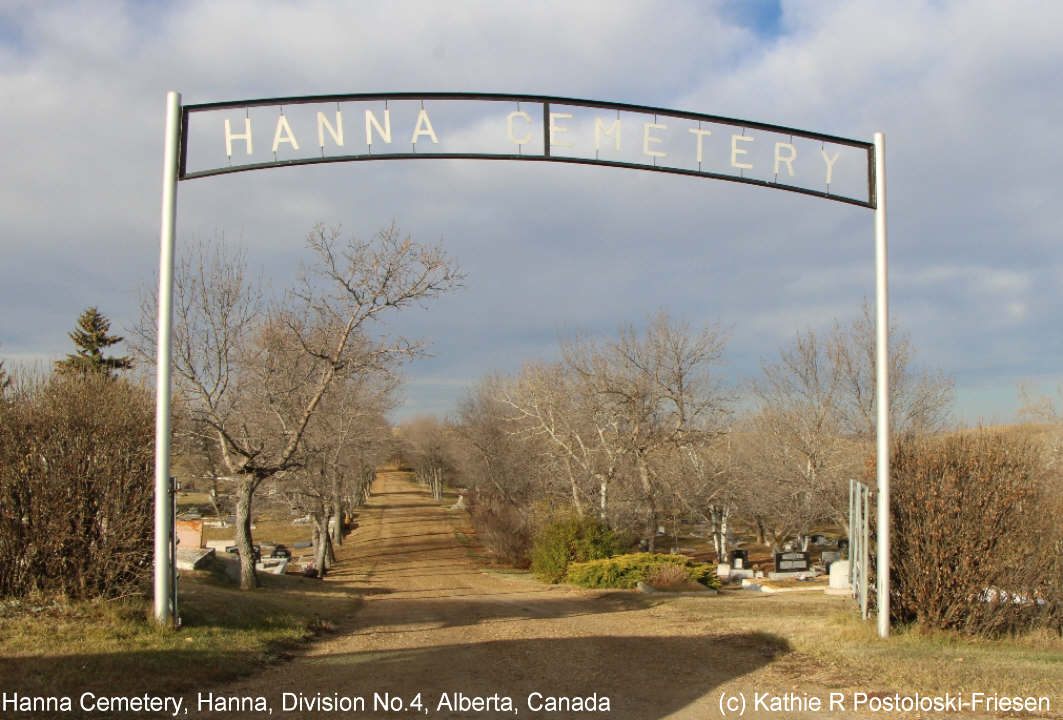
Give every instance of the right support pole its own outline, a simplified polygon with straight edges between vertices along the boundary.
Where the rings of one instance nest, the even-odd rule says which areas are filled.
[[[890,576],[889,572],[890,554],[890,485],[889,394],[889,338],[886,205],[884,134],[877,131],[874,135],[875,206],[876,303],[876,462],[878,493],[877,498],[877,587],[878,631],[880,638],[888,638],[890,630]]]

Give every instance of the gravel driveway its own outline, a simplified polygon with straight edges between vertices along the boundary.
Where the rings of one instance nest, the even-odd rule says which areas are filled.
[[[455,517],[400,473],[381,473],[371,499],[359,514],[359,525],[342,546],[338,565],[324,582],[346,585],[362,595],[364,602],[340,623],[338,631],[294,659],[239,683],[213,689],[213,705],[197,714],[197,697],[190,698],[194,717],[264,717],[262,713],[233,712],[239,705],[262,697],[274,716],[301,718],[349,717],[372,718],[610,717],[615,719],[692,718],[719,717],[719,689],[787,654],[785,640],[759,632],[732,633],[701,623],[686,609],[711,600],[661,600],[630,592],[588,591],[537,583],[526,576],[489,573],[478,567],[454,535]]]

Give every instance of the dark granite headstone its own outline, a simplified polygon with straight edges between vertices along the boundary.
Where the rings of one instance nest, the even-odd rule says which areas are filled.
[[[786,551],[788,552],[775,553],[774,558],[775,572],[806,572],[810,570],[810,557],[808,552]]]

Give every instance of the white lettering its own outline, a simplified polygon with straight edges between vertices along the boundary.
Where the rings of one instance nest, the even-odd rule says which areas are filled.
[[[775,145],[774,160],[774,174],[778,176],[781,163],[785,163],[790,177],[794,177],[794,172],[791,164],[796,157],[796,148],[790,143],[777,142]],[[788,154],[784,157],[781,151],[785,149],[788,150]]]
[[[833,167],[841,152],[836,152],[833,157],[829,157],[824,149],[821,148],[821,154],[826,164],[826,184],[830,186],[832,179],[832,173]]]
[[[703,162],[703,141],[704,137],[711,135],[711,131],[698,128],[688,128],[689,132],[697,136],[697,149],[696,158],[698,163]]]
[[[507,119],[507,131],[508,139],[512,142],[519,145],[530,142],[531,136],[530,132],[526,135],[520,138],[514,137],[514,118],[519,117],[523,119],[530,124],[532,119],[528,114],[522,111],[515,111],[508,114]]]
[[[342,114],[338,109],[335,114],[336,125],[334,129],[323,112],[317,112],[317,119],[319,146],[324,149],[324,132],[326,128],[336,145],[342,147],[344,143],[343,135]]]
[[[568,128],[563,127],[555,123],[555,119],[568,119],[572,118],[572,114],[568,113],[549,113],[549,133],[551,146],[564,147],[572,147],[572,143],[567,141],[561,141],[555,140],[555,134],[568,133]]]
[[[245,140],[246,144],[246,151],[248,155],[253,154],[252,136],[251,129],[251,121],[249,117],[245,117],[244,121],[245,133],[234,135],[231,130],[230,119],[225,118],[225,137],[227,157],[231,158],[232,152],[232,140]]]
[[[278,119],[272,146],[272,152],[276,153],[281,142],[285,142],[291,144],[294,150],[299,150],[299,145],[295,137],[285,116],[281,114]]]
[[[367,109],[365,112],[365,125],[366,141],[367,145],[372,145],[372,134],[374,127],[387,145],[391,143],[390,109],[384,109],[384,125],[382,128],[376,117],[372,110]]]
[[[655,157],[666,157],[667,153],[660,151],[650,149],[650,143],[662,143],[662,139],[651,135],[651,130],[666,130],[668,126],[664,124],[652,123],[644,123],[643,142],[643,153],[648,156]]]
[[[831,692],[829,697],[830,707],[830,711],[838,710],[844,712],[844,694],[839,692]]]
[[[731,150],[731,166],[740,169],[752,169],[754,165],[747,163],[740,163],[736,160],[739,155],[744,155],[748,154],[748,150],[738,147],[738,142],[753,142],[754,138],[749,136],[739,135],[732,135]]]
[[[600,150],[602,135],[612,136],[615,131],[615,149],[620,152],[621,146],[621,126],[619,118],[615,119],[607,129],[601,118],[595,118],[595,151]]]
[[[411,144],[415,144],[419,136],[426,135],[431,139],[433,143],[438,144],[438,139],[435,133],[426,111],[422,108],[419,112],[414,131],[411,137]]]

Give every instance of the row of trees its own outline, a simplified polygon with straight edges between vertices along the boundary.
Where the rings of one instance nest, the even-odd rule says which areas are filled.
[[[874,440],[874,331],[867,305],[858,319],[824,334],[800,332],[742,393],[719,381],[726,335],[717,325],[695,331],[661,313],[640,330],[628,327],[609,341],[578,336],[562,341],[558,362],[529,364],[511,377],[486,376],[464,401],[451,431],[450,466],[459,472],[460,480],[510,508],[490,515],[495,522],[509,522],[515,535],[526,534],[536,512],[565,505],[578,515],[596,514],[611,526],[638,536],[649,550],[655,549],[660,528],[681,519],[707,523],[720,556],[726,553],[729,527],[738,519],[755,531],[762,542],[778,546],[793,538],[806,545],[814,527],[827,522],[845,525],[849,478],[859,477]],[[928,433],[941,429],[947,421],[953,386],[944,376],[914,371],[909,338],[895,330],[891,334],[891,428],[896,433]]]
[[[274,481],[293,504],[314,517],[319,573],[326,570],[331,543],[339,540],[344,515],[360,501],[375,468],[387,452],[389,429],[384,415],[396,404],[397,368],[402,360],[422,353],[421,342],[387,336],[381,329],[387,316],[457,288],[462,278],[457,266],[439,247],[418,245],[392,225],[370,240],[344,239],[338,229],[317,226],[306,239],[312,260],[295,286],[278,297],[269,297],[247,271],[246,254],[217,243],[203,243],[180,257],[175,267],[173,356],[175,407],[180,418],[180,451],[197,459],[205,474],[233,482],[236,496],[236,541],[241,557],[241,588],[257,586],[252,549],[251,519],[254,495],[266,480]],[[155,360],[155,301],[145,300],[131,346],[146,363]]]
[[[397,404],[400,362],[424,352],[421,342],[385,334],[387,316],[460,287],[462,274],[440,247],[419,245],[392,225],[369,240],[343,239],[338,229],[318,226],[307,237],[311,259],[294,288],[272,297],[248,274],[246,255],[219,242],[200,244],[181,254],[175,267],[173,360],[176,449],[187,467],[212,479],[215,498],[221,482],[234,488],[242,588],[257,586],[250,528],[254,493],[268,480],[277,487],[293,508],[313,516],[318,570],[323,573],[331,560],[332,544],[341,541],[344,518],[365,497],[377,466],[394,450],[387,414]],[[74,548],[54,526],[72,527],[92,546],[91,561],[103,574],[98,579],[86,565],[63,573],[55,588],[70,594],[72,585],[97,590],[111,583],[125,587],[150,559],[150,521],[152,434],[149,389],[118,375],[132,367],[133,358],[108,355],[107,350],[124,339],[110,333],[110,322],[94,307],[84,311],[70,337],[78,350],[56,363],[54,377],[16,383],[17,389],[0,362],[0,433],[3,437],[0,478],[4,509],[0,523],[0,560],[13,579],[82,561],[62,559],[47,538]],[[156,299],[148,292],[128,344],[145,368],[156,361]],[[47,503],[60,497],[75,498],[87,508],[65,510]],[[130,533],[116,533],[126,527],[142,542],[133,550],[124,546]],[[114,551],[126,559],[120,571],[110,572]],[[125,511],[112,497],[134,498]],[[115,477],[114,488],[106,489],[108,473]],[[126,420],[136,415],[135,433]],[[129,512],[128,522],[114,512]]]

